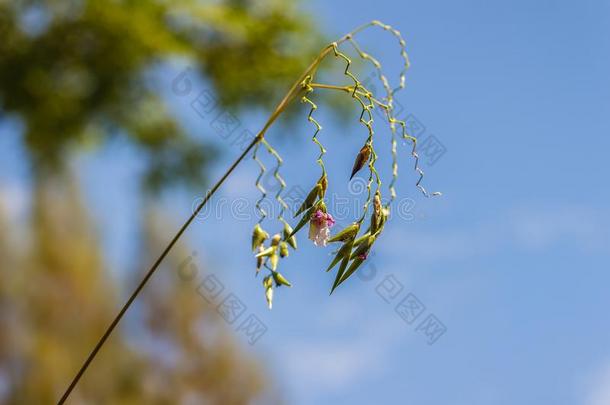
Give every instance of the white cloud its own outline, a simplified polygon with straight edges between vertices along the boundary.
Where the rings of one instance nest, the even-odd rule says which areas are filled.
[[[589,379],[588,384],[585,405],[606,405],[610,404],[610,363],[607,364],[599,370]]]

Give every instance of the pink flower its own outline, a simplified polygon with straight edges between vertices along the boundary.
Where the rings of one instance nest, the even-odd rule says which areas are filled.
[[[309,235],[309,239],[313,241],[314,245],[319,246],[326,246],[327,242],[330,237],[330,228],[335,224],[335,220],[333,219],[332,215],[324,212],[318,209],[311,217],[310,222]]]

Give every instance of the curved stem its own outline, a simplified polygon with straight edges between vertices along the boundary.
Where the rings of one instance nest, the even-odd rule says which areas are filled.
[[[365,28],[376,23],[372,22],[364,25],[349,33],[336,42],[325,47],[289,90],[270,116],[261,130],[237,159],[233,163],[211,189],[207,193],[202,201],[170,241],[159,257],[150,268],[106,330],[75,376],[58,402],[58,405],[64,404],[89,366],[123,317],[126,312],[178,240],[209,200],[220,187],[226,179],[257,144],[262,141],[266,132],[288,106],[304,90],[302,83],[308,76],[312,77],[323,59],[340,43],[347,41],[351,36]]]
[[[192,214],[182,226],[171,240],[164,250],[147,272],[144,277],[104,333],[77,373],[64,393],[58,402],[58,405],[63,405],[95,357],[133,302],[167,255],[181,236],[201,210],[226,179],[255,146],[262,141],[266,132],[288,106],[298,95],[302,90],[301,85],[304,79],[315,71],[323,59],[332,49],[332,45],[327,45],[302,75],[292,86],[274,111],[270,116],[263,128],[217,182],[208,192],[202,201],[196,208]]]

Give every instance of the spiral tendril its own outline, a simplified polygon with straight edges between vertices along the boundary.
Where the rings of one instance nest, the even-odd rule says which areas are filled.
[[[262,142],[265,147],[270,154],[276,159],[276,164],[274,168],[273,175],[277,181],[279,185],[279,189],[275,195],[275,200],[279,203],[280,209],[277,218],[280,221],[284,224],[288,223],[284,219],[283,215],[288,206],[281,196],[284,191],[286,187],[286,183],[280,174],[280,169],[283,163],[283,160],[279,154],[269,143],[266,139],[263,139]]]
[[[317,162],[321,168],[323,177],[327,173],[324,165],[323,158],[326,152],[326,150],[322,144],[318,139],[318,136],[323,127],[319,123],[313,116],[318,108],[316,104],[307,96],[312,93],[314,90],[310,83],[311,83],[311,76],[308,76],[303,83],[305,90],[305,94],[301,100],[302,102],[310,105],[311,107],[308,114],[307,119],[310,122],[315,126],[315,131],[312,137],[312,140],[319,148],[320,153],[317,158]]]
[[[344,75],[349,77],[354,83],[353,89],[351,92],[351,97],[358,101],[362,109],[359,119],[359,122],[367,128],[368,134],[366,142],[371,151],[371,155],[368,166],[370,174],[367,186],[367,197],[363,207],[363,212],[359,221],[362,222],[366,216],[371,200],[373,179],[376,178],[377,190],[381,187],[381,179],[375,167],[375,163],[378,158],[373,146],[373,137],[374,133],[373,126],[374,121],[372,111],[375,107],[375,103],[373,99],[372,94],[357,78],[350,70],[352,62],[350,58],[339,50],[337,43],[333,43],[333,50],[335,57],[342,59],[346,64]],[[367,103],[363,102],[362,96],[369,102]]]
[[[370,61],[374,66],[383,85],[386,92],[386,106],[380,106],[386,111],[386,117],[390,125],[392,135],[391,142],[392,164],[392,179],[389,185],[391,198],[387,205],[388,205],[396,198],[395,185],[397,180],[398,174],[396,131],[395,123],[401,125],[402,131],[401,137],[412,142],[412,147],[411,154],[415,161],[414,170],[420,175],[415,185],[422,193],[425,197],[438,196],[442,194],[439,192],[428,193],[425,188],[421,185],[425,174],[419,165],[419,157],[417,151],[417,138],[409,134],[406,128],[406,122],[397,119],[394,115],[393,96],[399,91],[405,87],[406,78],[406,73],[410,66],[409,58],[406,49],[406,42],[399,31],[388,25],[376,20],[371,22],[368,26],[377,26],[390,33],[397,39],[400,47],[400,53],[404,63],[403,68],[399,75],[399,82],[398,86],[391,90],[388,82],[381,69],[381,64],[373,57],[362,50],[353,38],[353,35],[346,38],[354,47],[356,51],[362,59]]]
[[[259,149],[260,144],[257,144],[254,149],[253,156],[253,160],[256,162],[260,169],[259,174],[255,181],[256,188],[260,191],[261,195],[255,204],[255,208],[256,208],[259,214],[259,219],[257,223],[261,224],[268,215],[264,208],[263,209],[262,204],[266,197],[267,193],[261,182],[262,178],[266,172],[266,167],[260,159],[258,155]]]

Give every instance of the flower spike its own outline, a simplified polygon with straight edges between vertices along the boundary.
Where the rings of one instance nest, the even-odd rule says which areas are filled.
[[[283,162],[278,152],[273,149],[266,140],[261,138],[262,143],[276,160],[273,175],[281,186],[274,198],[281,208],[277,218],[283,228],[270,239],[268,234],[262,227],[261,222],[268,216],[261,203],[267,192],[262,186],[261,179],[266,169],[255,150],[254,157],[260,168],[256,184],[262,195],[256,206],[261,217],[253,232],[252,246],[257,262],[257,274],[263,266],[271,272],[263,281],[269,308],[273,297],[273,288],[292,285],[278,270],[280,259],[288,258],[290,249],[297,249],[296,234],[309,224],[308,237],[316,247],[324,247],[331,243],[340,244],[326,270],[330,271],[338,266],[330,294],[357,271],[366,260],[373,246],[379,238],[389,217],[390,205],[396,197],[395,185],[398,173],[397,139],[400,137],[413,143],[411,154],[415,161],[415,170],[419,175],[416,186],[426,196],[434,196],[440,193],[428,194],[421,184],[423,172],[419,166],[419,158],[415,148],[417,139],[406,132],[406,122],[397,119],[394,109],[394,96],[405,87],[405,78],[409,63],[406,51],[406,44],[399,31],[378,21],[373,21],[362,26],[326,47],[314,62],[294,85],[271,118],[271,123],[283,112],[289,102],[300,98],[301,102],[308,105],[307,119],[314,128],[312,140],[320,150],[316,160],[321,170],[321,175],[293,215],[297,222],[293,227],[282,217],[287,205],[281,197],[286,184],[278,171]],[[319,138],[322,127],[314,116],[319,107],[312,99],[318,89],[336,90],[348,95],[360,108],[359,122],[366,133],[364,144],[355,157],[350,174],[350,180],[366,167],[368,171],[361,216],[331,237],[331,228],[335,223],[335,219],[327,207],[325,201],[329,178],[323,160],[327,152]],[[364,51],[354,37],[369,27],[378,27],[389,33],[398,40],[403,67],[399,74],[398,83],[392,87],[382,68],[381,63],[371,54]],[[377,162],[376,139],[374,116],[376,109],[390,127],[391,177],[388,188],[389,197],[382,194],[382,182]],[[315,83],[317,67],[330,54],[343,63],[343,73],[350,86]],[[382,85],[382,94],[376,94],[376,86],[363,83],[358,77],[357,70],[352,68],[353,62],[340,45],[348,42],[359,57],[356,61],[371,64],[378,80]],[[369,227],[362,226],[366,222]]]

